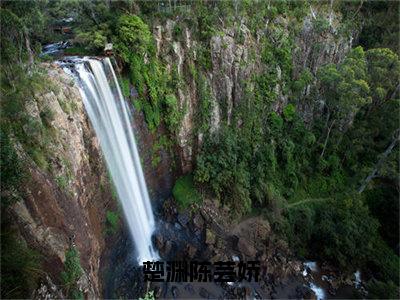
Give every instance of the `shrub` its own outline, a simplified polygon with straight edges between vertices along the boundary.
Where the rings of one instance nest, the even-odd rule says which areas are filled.
[[[177,131],[182,120],[183,114],[180,110],[179,107],[178,102],[174,94],[169,94],[165,97],[166,111],[166,116],[165,121],[167,125],[170,132],[175,132]]]
[[[143,57],[147,53],[149,46],[152,41],[151,34],[148,25],[143,22],[142,19],[137,16],[123,15],[119,18],[117,28],[118,28],[117,33],[118,38],[116,41],[115,46],[122,58],[128,63],[132,54],[134,54]]]
[[[116,233],[118,229],[119,219],[119,215],[115,212],[111,211],[107,211],[106,214],[106,222],[107,226],[106,233],[109,234],[114,234]]]
[[[378,222],[370,216],[368,209],[363,203],[362,199],[358,195],[341,196],[340,198],[326,200],[317,210],[315,224],[313,235],[311,240],[314,248],[321,257],[339,265],[343,268],[359,267],[364,265],[371,257],[375,241],[378,236]]]
[[[74,247],[69,248],[66,253],[66,258],[64,264],[64,271],[60,274],[63,281],[67,295],[72,298],[83,298],[82,294],[77,288],[76,284],[79,279],[83,273],[83,270],[80,264],[80,260],[79,253]]]
[[[289,104],[284,108],[283,113],[284,116],[286,121],[292,121],[295,115],[296,111],[295,106],[293,104]]]
[[[194,186],[193,181],[193,176],[190,174],[178,178],[173,188],[173,195],[179,206],[182,209],[189,207],[192,203],[197,203],[201,201],[201,198]]]
[[[387,282],[378,281],[374,280],[370,280],[367,285],[368,295],[368,299],[399,299],[400,297],[398,286],[391,281]]]
[[[10,230],[7,225],[3,224],[5,217],[4,210],[2,214],[1,243],[1,266],[2,270],[1,279],[1,299],[17,298],[24,299],[30,298],[33,290],[37,287],[37,283],[40,277],[39,269],[40,271],[40,258],[39,254],[28,247],[25,242],[18,239],[15,233]]]
[[[149,291],[145,294],[144,298],[139,298],[139,300],[155,300],[154,291]]]

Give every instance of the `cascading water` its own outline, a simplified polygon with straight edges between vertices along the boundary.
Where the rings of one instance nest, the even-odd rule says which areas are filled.
[[[154,231],[155,225],[152,209],[142,170],[140,159],[133,134],[128,106],[123,97],[113,68],[109,58],[99,59],[84,58],[75,61],[72,65],[73,74],[78,83],[85,107],[97,136],[116,190],[118,197],[122,204],[123,210],[138,253],[138,262],[156,260],[158,256],[152,245],[151,237]]]

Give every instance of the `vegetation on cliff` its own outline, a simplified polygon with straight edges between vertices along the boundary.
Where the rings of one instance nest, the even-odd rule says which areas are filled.
[[[25,105],[33,94],[53,87],[46,86],[38,63],[41,44],[62,38],[49,30],[59,18],[74,17],[74,48],[95,55],[101,52],[106,42],[113,42],[117,61],[122,71],[123,94],[131,99],[136,109],[143,112],[149,130],[154,133],[161,127],[166,129],[158,147],[180,148],[179,140],[186,116],[194,124],[189,143],[195,155],[193,174],[179,178],[172,192],[181,207],[186,209],[202,195],[215,199],[230,209],[232,217],[238,218],[250,213],[260,214],[273,224],[273,229],[288,241],[296,255],[327,260],[347,271],[361,267],[372,272],[374,279],[370,282],[371,296],[393,295],[399,280],[399,201],[399,79],[400,71],[398,29],[398,6],[395,2],[367,1],[313,3],[297,1],[175,1],[173,6],[170,1],[71,1],[64,5],[57,1],[35,1],[28,7],[25,2],[6,2],[1,3],[1,94],[1,130],[2,210],[22,197],[18,190],[23,181],[23,167],[16,151],[20,145],[42,170],[48,169],[46,145],[53,142],[47,125],[53,120],[51,112],[42,112],[39,123],[26,113]],[[211,88],[210,74],[216,77],[221,70],[213,70],[212,38],[229,36],[242,47],[246,37],[251,37],[257,44],[243,64],[259,61],[260,66],[234,88],[243,90],[243,96],[230,107],[225,99],[215,99]],[[24,297],[34,285],[35,276],[30,277],[15,275],[38,267],[37,255],[28,256],[31,250],[18,240],[2,223],[2,266],[11,271],[4,282],[4,297]],[[303,62],[298,60],[298,45],[301,31],[305,28],[321,37],[332,35],[335,39],[352,40],[352,47],[342,59],[321,65],[302,67]],[[169,20],[174,21],[169,52],[177,54],[177,42],[188,41],[186,29],[196,43],[184,62],[170,62],[160,54],[153,30]],[[63,277],[69,295],[79,297],[71,292],[80,274],[79,255],[72,249],[67,253],[66,272]],[[110,211],[107,217],[110,232],[114,232],[118,222],[116,214]],[[191,90],[192,108],[180,101],[184,88]],[[9,278],[18,277],[25,290],[12,290]],[[216,103],[220,116],[218,127],[212,123]],[[316,42],[309,51],[316,54],[323,45]],[[20,254],[14,264],[10,257],[13,251]],[[65,189],[65,178],[58,178],[59,186]],[[321,12],[317,17],[312,7]],[[131,96],[133,87],[138,97]],[[154,161],[154,168],[159,162],[158,156]],[[221,49],[230,47],[222,42]]]

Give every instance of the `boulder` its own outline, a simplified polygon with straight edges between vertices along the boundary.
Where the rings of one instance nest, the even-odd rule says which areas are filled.
[[[195,255],[197,251],[197,249],[194,245],[190,244],[188,244],[186,248],[186,252],[189,259],[192,259]]]
[[[177,212],[176,206],[174,201],[171,197],[170,199],[166,200],[163,205],[163,209],[164,217],[167,222],[171,222],[175,219]]]
[[[215,299],[216,297],[211,293],[204,288],[202,288],[204,287],[200,288],[199,294],[202,298],[209,299]]]
[[[206,232],[206,244],[211,245],[213,245],[215,242],[216,241],[216,237],[214,233],[209,229],[207,229]]]
[[[296,298],[299,299],[315,299],[315,295],[313,291],[308,287],[303,285],[304,286],[300,286],[296,287]]]
[[[202,230],[204,226],[204,220],[202,216],[198,213],[196,213],[193,219],[193,224],[195,228],[195,229]]]
[[[182,213],[180,213],[178,214],[177,219],[180,224],[185,228],[188,223],[190,219],[189,213],[186,211]]]
[[[162,234],[157,234],[155,238],[155,242],[156,248],[160,250],[161,249],[163,248],[164,244],[164,238]]]
[[[169,240],[165,242],[165,245],[163,249],[162,254],[164,256],[166,256],[171,252],[172,248],[173,245],[171,241],[170,242]]]
[[[244,238],[239,238],[238,244],[237,245],[238,251],[247,256],[254,259],[256,255],[257,251],[249,242],[249,241]]]
[[[266,240],[271,231],[271,228],[269,223],[267,220],[259,219],[253,223],[255,232],[255,237],[261,240]]]
[[[186,291],[193,295],[194,295],[195,291],[192,284],[189,283],[185,285],[184,288]]]
[[[178,287],[174,286],[171,288],[171,293],[173,298],[176,299],[179,297],[179,291]]]

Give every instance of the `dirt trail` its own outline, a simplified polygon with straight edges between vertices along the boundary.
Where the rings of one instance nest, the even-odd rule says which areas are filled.
[[[290,204],[286,207],[288,208],[292,208],[298,206],[302,204],[305,204],[315,202],[320,202],[325,201],[330,198],[309,198],[293,203]]]

